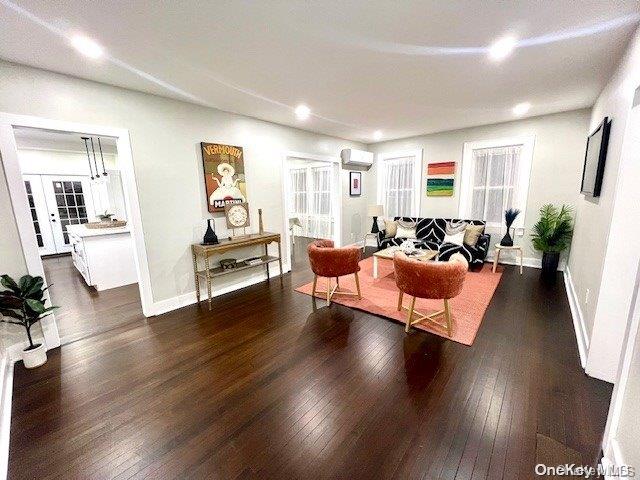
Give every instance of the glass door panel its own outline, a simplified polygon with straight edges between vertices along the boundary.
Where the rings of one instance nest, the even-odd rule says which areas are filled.
[[[49,219],[51,223],[57,253],[70,252],[71,248],[67,228],[70,225],[83,224],[94,220],[95,215],[91,198],[91,192],[88,179],[84,177],[65,177],[43,176],[43,183],[49,209]]]
[[[48,255],[57,253],[52,231],[48,216],[48,211],[42,181],[40,175],[24,175],[23,179],[30,209],[31,218],[33,223],[36,239],[40,255]]]

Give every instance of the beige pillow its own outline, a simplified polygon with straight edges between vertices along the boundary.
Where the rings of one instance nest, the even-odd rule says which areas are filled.
[[[483,234],[484,230],[484,225],[474,225],[468,224],[465,230],[464,239],[464,243],[470,246],[474,246],[477,244],[479,237]]]
[[[416,224],[402,221],[397,221],[397,228],[395,238],[416,239]]]
[[[391,238],[395,237],[398,225],[398,222],[393,220],[385,220],[385,238]]]

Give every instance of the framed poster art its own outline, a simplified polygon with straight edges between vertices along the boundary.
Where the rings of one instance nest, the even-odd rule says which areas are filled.
[[[201,142],[208,212],[224,212],[227,204],[243,203],[247,201],[243,151],[242,147],[211,143]]]
[[[350,184],[350,188],[349,192],[350,196],[360,196],[362,192],[362,172],[350,171],[349,174]]]

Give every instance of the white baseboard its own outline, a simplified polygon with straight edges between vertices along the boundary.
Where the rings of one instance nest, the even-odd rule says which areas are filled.
[[[582,313],[569,268],[567,266],[564,271],[564,280],[572,317],[580,358],[580,362],[583,369],[586,368],[587,353],[589,348],[589,340],[587,334],[586,326],[584,322],[584,317]]]
[[[625,461],[620,445],[616,438],[612,438],[609,442],[609,446],[603,456],[601,463],[606,472],[611,473],[628,465]],[[618,480],[622,477],[615,475],[605,474],[605,480]]]
[[[0,479],[6,479],[8,472],[8,463],[10,434],[11,412],[12,393],[13,383],[13,361],[6,350],[0,359]]]
[[[190,305],[197,303],[196,290],[189,292],[167,299],[153,303],[153,315],[159,315]],[[218,288],[212,289],[212,298],[265,281],[267,277],[265,272],[261,272],[250,276],[241,281]],[[279,275],[279,270],[277,266],[269,272],[272,279]],[[289,265],[283,265],[283,270],[285,274],[291,270]],[[206,299],[206,289],[203,294],[201,291],[201,300]],[[205,287],[204,283],[200,283],[203,290]]]

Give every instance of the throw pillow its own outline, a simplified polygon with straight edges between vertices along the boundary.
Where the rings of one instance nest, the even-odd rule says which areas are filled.
[[[460,232],[464,232],[468,225],[468,223],[464,221],[459,221],[457,222],[451,221],[446,222],[445,233],[447,235],[452,235],[456,234]]]
[[[465,232],[464,230],[459,232],[450,235],[450,234],[446,233],[444,238],[443,243],[449,243],[457,245],[462,246],[464,241]]]
[[[416,239],[416,224],[408,222],[398,221],[397,224],[397,228],[395,238],[399,238]]]
[[[385,220],[385,238],[393,238],[395,237],[398,225],[398,222],[393,220]]]
[[[484,230],[484,225],[467,225],[467,226],[464,232],[464,243],[470,246],[474,246],[477,244],[479,237],[483,234]]]

